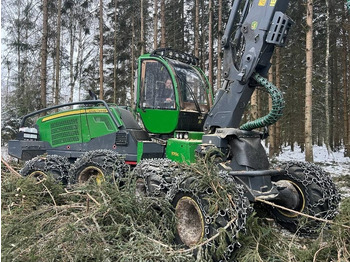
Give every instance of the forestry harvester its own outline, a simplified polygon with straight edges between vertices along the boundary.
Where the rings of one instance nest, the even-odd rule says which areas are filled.
[[[80,183],[88,180],[92,177],[98,181],[105,179],[113,174],[117,180],[126,174],[130,166],[134,169],[138,190],[147,195],[160,195],[169,199],[173,205],[177,219],[176,242],[188,246],[194,246],[212,237],[224,226],[235,235],[244,228],[250,204],[265,200],[280,207],[267,207],[277,222],[288,230],[308,233],[318,228],[319,223],[315,222],[300,228],[303,217],[293,211],[304,213],[324,219],[332,219],[336,213],[339,197],[334,184],[328,175],[319,167],[311,163],[288,162],[279,167],[271,168],[265,151],[261,143],[268,135],[266,131],[260,132],[254,130],[272,125],[281,117],[284,103],[281,91],[265,79],[270,67],[270,59],[276,46],[284,46],[292,21],[285,13],[289,0],[234,0],[223,38],[223,85],[216,93],[213,106],[209,104],[212,96],[207,79],[198,67],[198,58],[169,48],[158,49],[149,54],[142,55],[138,60],[137,79],[134,110],[95,99],[70,103],[46,108],[24,116],[21,123],[17,139],[9,142],[9,155],[27,161],[21,171],[23,176],[41,176],[50,174],[64,184]],[[218,168],[218,172],[228,186],[237,189],[238,195],[230,200],[231,206],[210,212],[207,195],[213,195],[213,188],[201,191],[193,186],[199,178],[188,176],[181,178],[181,163],[190,165],[209,155]],[[244,111],[257,85],[261,86],[272,97],[272,109],[267,116],[240,125]],[[224,251],[229,254],[234,248],[234,241]],[[237,218],[234,223],[229,223],[233,217]]]

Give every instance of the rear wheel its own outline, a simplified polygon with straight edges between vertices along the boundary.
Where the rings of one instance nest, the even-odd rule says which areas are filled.
[[[39,180],[45,179],[47,176],[51,175],[54,179],[63,184],[67,184],[69,179],[69,169],[70,165],[68,160],[66,157],[55,155],[49,155],[45,156],[39,156],[32,159],[26,162],[22,170],[20,171],[23,176],[28,177],[33,177]]]
[[[279,203],[277,200],[276,203],[281,205],[286,206],[290,209],[323,219],[333,219],[336,215],[340,197],[333,182],[327,173],[326,173],[319,167],[311,163],[297,162],[289,162],[283,166],[286,174],[272,177],[272,181],[274,181],[280,189],[282,194],[287,191],[290,196],[288,199],[288,203]],[[322,223],[321,221],[313,220],[307,220],[295,213],[277,208],[271,208],[272,213],[278,223],[287,229],[292,232],[297,232],[303,234],[312,234],[319,228]]]
[[[117,180],[121,178],[126,174],[129,169],[120,155],[115,152],[108,150],[94,150],[86,153],[75,162],[72,166],[70,170],[71,183],[83,183],[91,181],[95,181],[97,184],[101,184],[104,181],[108,181],[112,182]]]

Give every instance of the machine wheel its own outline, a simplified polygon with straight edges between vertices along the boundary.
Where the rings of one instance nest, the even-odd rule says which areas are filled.
[[[128,172],[129,168],[122,158],[119,154],[113,151],[107,150],[94,150],[86,153],[79,158],[72,166],[69,172],[70,173],[71,183],[84,183],[93,180],[98,184],[100,184],[104,181],[108,181],[112,182],[124,176]]]
[[[136,194],[146,196],[159,196],[169,198],[167,195],[173,187],[174,178],[174,173],[178,168],[175,162],[168,159],[146,159],[139,162],[134,171],[136,179]]]
[[[20,172],[23,176],[28,177],[34,177],[40,180],[45,178],[50,175],[56,180],[64,184],[68,184],[69,173],[69,169],[70,165],[68,160],[66,157],[55,155],[49,155],[45,156],[38,156],[26,162],[23,168]]]
[[[232,253],[239,245],[237,237],[239,232],[245,231],[246,220],[250,212],[248,199],[244,195],[243,187],[234,183],[233,179],[229,178],[227,174],[221,173],[222,179],[220,184],[228,189],[223,189],[212,184],[203,191],[198,189],[203,187],[198,185],[200,177],[190,176],[184,179],[178,186],[178,190],[172,202],[175,210],[176,221],[176,226],[175,243],[188,247],[194,247],[206,241],[209,241],[201,248],[204,254],[209,254],[210,259],[219,260],[226,259],[230,260]],[[226,229],[222,235],[211,240],[210,239],[218,234],[224,228]],[[195,256],[199,249],[194,249]]]
[[[340,196],[333,182],[327,173],[319,167],[311,163],[297,162],[288,162],[283,167],[285,174],[272,177],[272,181],[280,188],[282,195],[284,190],[290,195],[288,203],[294,202],[293,207],[288,208],[320,218],[329,220],[334,218],[337,212],[338,204],[340,200]],[[277,223],[292,232],[297,232],[301,234],[312,234],[319,228],[322,222],[315,220],[307,220],[295,213],[276,208],[272,208],[271,211]],[[280,204],[277,200],[276,203],[286,207],[283,201]]]
[[[201,249],[202,251],[206,250],[202,255],[202,259],[217,260],[230,257],[232,252],[239,244],[237,240],[238,233],[244,231],[247,217],[250,211],[249,202],[244,195],[243,187],[235,183],[234,179],[224,172],[216,173],[213,177],[220,177],[220,184],[223,187],[214,188],[207,186],[205,181],[210,177],[204,173],[208,170],[202,166],[193,167],[179,164],[167,159],[148,159],[140,162],[134,169],[136,180],[136,194],[139,195],[155,197],[163,197],[173,205],[176,218],[175,244],[187,247],[193,247],[198,245],[216,235],[219,231],[227,226],[225,232],[219,237],[205,243]],[[194,254],[196,255],[200,249],[194,248]],[[228,202],[228,194],[232,200]],[[211,185],[218,185],[216,182]],[[198,170],[203,170],[203,174]]]

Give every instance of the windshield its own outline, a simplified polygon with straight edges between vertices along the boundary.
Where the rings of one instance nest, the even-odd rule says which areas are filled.
[[[196,111],[207,112],[209,108],[208,105],[207,93],[206,91],[207,89],[206,82],[201,75],[196,69],[189,65],[173,60],[169,59],[170,64],[173,66],[178,83],[179,95],[181,108],[185,110],[194,110]]]

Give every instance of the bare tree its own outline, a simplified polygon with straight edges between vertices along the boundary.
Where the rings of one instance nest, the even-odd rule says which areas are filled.
[[[350,29],[349,20],[346,16],[346,10],[344,10],[343,15],[343,32],[342,37],[343,47],[342,51],[343,55],[342,54],[343,79],[344,101],[343,109],[344,119],[344,134],[345,132],[344,141],[345,148],[344,152],[344,156],[350,157],[350,119],[349,114],[350,116],[349,101],[349,79],[348,81],[349,75],[349,65],[348,63],[349,59],[349,55],[350,33]],[[348,0],[348,12],[350,12],[350,3]]]
[[[43,33],[42,37],[41,54],[41,89],[40,87],[41,93],[41,107],[44,108],[47,106],[46,99],[47,89],[46,91],[47,81],[47,48],[48,28],[48,4],[47,0],[43,0]]]
[[[217,87],[216,87],[218,90],[221,86],[221,76],[222,60],[221,56],[222,50],[221,40],[222,36],[222,0],[218,0],[218,35],[217,56]]]
[[[57,26],[57,30],[56,49],[56,61],[55,70],[56,68],[55,77],[55,95],[54,104],[57,105],[59,104],[60,90],[60,49],[61,29],[61,14],[62,4],[62,0],[59,0],[58,3],[58,7]]]
[[[100,83],[100,87],[99,98],[102,99],[103,99],[104,94],[103,85],[103,45],[103,0],[100,0],[99,15],[99,29],[100,35],[99,33],[100,38],[100,42],[99,65],[99,69]]]
[[[277,88],[281,88],[280,82],[281,76],[281,49],[282,48],[278,47],[276,49],[276,58],[275,65],[276,63],[275,70],[276,81],[275,83]],[[278,156],[281,151],[281,125],[280,121],[277,121],[275,124],[275,151],[274,153]]]
[[[275,148],[275,126],[276,128],[275,124],[269,126],[269,157],[272,158],[275,154],[276,149]],[[273,68],[272,66],[269,70],[268,74],[268,78],[269,82],[273,82]],[[272,109],[272,100],[270,96],[269,97],[269,111],[273,110]]]
[[[199,0],[196,0],[195,3],[195,16],[194,33],[194,55],[197,57],[199,57]]]
[[[209,81],[211,88],[212,89],[213,89],[213,38],[212,34],[213,28],[212,26],[213,22],[213,12],[212,1],[214,0],[209,0],[209,35],[208,33],[209,41],[209,70],[208,68],[209,74]],[[210,95],[209,100],[210,107],[212,104],[212,98]],[[210,90],[212,91],[214,90]]]
[[[164,48],[166,44],[165,33],[165,0],[161,0],[161,47]]]
[[[312,22],[313,16],[313,0],[307,0],[306,11],[306,21],[307,25],[306,38],[306,75],[305,98],[305,160],[313,163],[312,133],[312,81],[313,73],[312,75],[313,61],[313,20]]]
[[[158,35],[158,0],[154,0],[154,8],[153,21],[154,25],[153,34],[154,34],[153,47],[154,50],[157,49],[158,43],[157,37]]]
[[[141,22],[140,31],[140,40],[141,48],[140,52],[141,50],[141,55],[143,55],[145,51],[144,34],[144,24],[143,7],[143,0],[140,0],[140,18]],[[133,61],[132,62],[133,64]]]
[[[113,103],[116,103],[117,84],[117,8],[118,0],[115,0],[114,3],[115,7],[114,18],[114,41],[113,58],[113,62],[114,60],[113,67]]]
[[[326,69],[325,76],[325,108],[326,126],[325,143],[328,153],[329,154],[331,150],[330,147],[329,141],[330,137],[329,133],[330,125],[329,101],[329,66],[330,46],[330,33],[329,12],[329,0],[326,0],[326,44],[325,65],[325,71]]]

